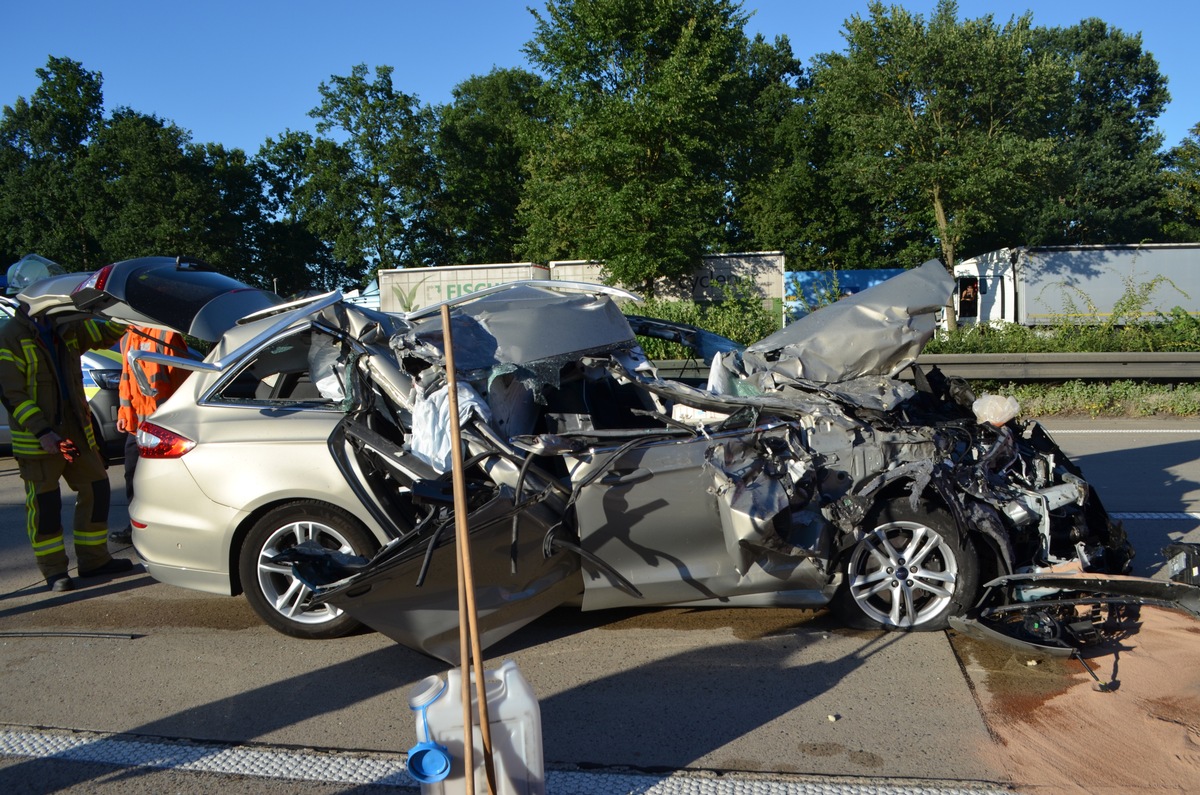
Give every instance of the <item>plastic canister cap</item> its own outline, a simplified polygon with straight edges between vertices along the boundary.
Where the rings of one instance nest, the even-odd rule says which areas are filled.
[[[417,710],[425,708],[440,696],[446,686],[446,682],[439,675],[435,674],[422,679],[411,688],[409,695],[410,709]]]

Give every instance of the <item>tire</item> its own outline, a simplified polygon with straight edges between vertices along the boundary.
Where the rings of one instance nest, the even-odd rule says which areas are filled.
[[[850,627],[862,629],[884,629],[902,631],[929,631],[946,629],[949,616],[962,615],[978,591],[979,563],[972,540],[961,535],[952,517],[944,510],[921,504],[915,511],[905,497],[882,505],[864,519],[862,539],[841,559],[843,581],[834,597],[832,608]],[[906,570],[907,576],[898,578],[895,573]]]
[[[239,570],[242,586],[250,606],[267,624],[281,633],[303,639],[331,639],[349,634],[363,625],[334,606],[320,604],[301,610],[298,605],[310,591],[292,573],[288,566],[269,563],[270,558],[304,541],[315,540],[327,549],[368,557],[378,549],[374,538],[354,519],[335,507],[314,501],[297,501],[273,509],[256,522],[247,535],[240,551]]]

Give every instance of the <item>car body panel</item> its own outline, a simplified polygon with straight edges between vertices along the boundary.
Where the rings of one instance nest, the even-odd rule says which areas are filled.
[[[936,328],[936,314],[947,304],[955,283],[940,262],[933,260],[888,280],[886,290],[869,289],[842,299],[787,325],[781,330],[746,348],[748,372],[773,371],[792,377],[827,383],[837,383],[872,375],[894,376],[912,364]]]
[[[95,425],[99,432],[98,443],[112,450],[123,445],[125,434],[117,429],[117,420],[120,404],[119,385],[121,373],[121,356],[119,345],[113,348],[85,352],[81,358],[84,391]]]
[[[581,587],[578,563],[571,555],[542,555],[543,537],[556,518],[552,513],[536,508],[523,514],[515,545],[509,518],[513,505],[507,493],[474,509],[469,517],[473,577],[481,645],[492,644],[558,606],[578,596]],[[321,600],[341,608],[369,626],[404,645],[440,659],[456,659],[459,648],[458,582],[453,529],[449,528],[430,547],[398,543],[377,555],[370,570],[340,585],[322,589]],[[429,566],[422,577],[427,552]],[[521,561],[519,567],[510,565],[513,559]]]
[[[161,582],[216,594],[231,595],[234,591],[230,570],[229,551],[233,532],[245,516],[244,511],[209,500],[189,470],[181,461],[147,458],[139,462],[136,472],[134,497],[128,510],[134,524],[133,542],[135,550],[152,576]]]
[[[167,569],[188,571],[187,578],[196,578],[195,570],[206,572],[214,585],[223,578],[221,592],[237,592],[234,572],[238,537],[247,520],[278,504],[312,499],[337,505],[371,530],[380,545],[390,540],[353,492],[347,480],[332,463],[328,440],[344,415],[330,401],[310,391],[303,397],[280,397],[276,366],[267,367],[252,378],[242,376],[271,354],[275,365],[295,359],[295,337],[309,334],[306,321],[279,330],[273,317],[232,329],[205,361],[218,360],[232,348],[244,347],[259,354],[232,359],[222,370],[194,372],[153,415],[154,423],[196,442],[195,449],[179,460],[148,459],[140,463],[135,478],[135,497],[129,512],[135,522],[134,545],[151,570],[160,569],[164,580],[178,584],[181,574],[164,574]],[[172,477],[192,484],[186,503],[176,503],[160,485]],[[203,556],[189,543],[184,553],[181,537],[202,538]],[[177,504],[205,507],[199,516],[176,511]],[[300,355],[296,366],[306,367],[306,356]],[[153,500],[137,498],[148,493]]]
[[[788,497],[779,480],[763,476],[738,485],[725,465],[738,470],[745,461],[737,461],[746,435],[741,431],[693,439],[671,439],[652,442],[609,460],[601,447],[571,470],[573,481],[590,477],[592,466],[603,470],[581,489],[577,505],[583,547],[623,574],[643,594],[637,598],[598,571],[589,571],[582,607],[587,610],[652,603],[685,603],[700,599],[718,602],[740,596],[782,590],[821,590],[828,578],[807,560],[765,552],[776,537],[772,527],[781,513],[790,511]],[[784,443],[787,428],[756,428],[757,436]],[[760,554],[747,554],[756,544],[765,551]]]

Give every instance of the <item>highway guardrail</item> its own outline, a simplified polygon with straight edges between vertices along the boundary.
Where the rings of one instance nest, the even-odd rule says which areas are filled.
[[[1200,381],[1200,352],[1149,353],[1006,353],[984,354],[929,354],[921,356],[917,362],[927,367],[936,365],[944,374],[974,380],[1027,381],[1111,380]],[[657,362],[660,375],[670,378],[703,378],[707,376],[707,367],[693,360],[669,360]]]

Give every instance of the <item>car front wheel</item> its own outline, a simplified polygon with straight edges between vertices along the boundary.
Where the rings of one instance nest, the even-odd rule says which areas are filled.
[[[948,627],[948,618],[964,611],[978,589],[978,559],[971,539],[961,535],[952,517],[944,510],[924,505],[912,508],[907,497],[885,504],[868,515],[863,524],[864,534],[843,559],[843,582],[835,596],[833,608],[849,625],[858,628],[882,628],[894,630],[938,630]]]
[[[291,565],[271,563],[271,559],[284,551],[307,541],[313,541],[325,548],[347,554],[368,557],[376,551],[377,545],[371,536],[359,523],[336,508],[313,501],[301,501],[275,508],[260,519],[249,531],[242,548],[239,565],[242,587],[251,606],[266,623],[284,634],[305,639],[329,639],[343,636],[359,628],[361,624],[338,608],[323,604],[305,605],[311,590],[292,574]]]

